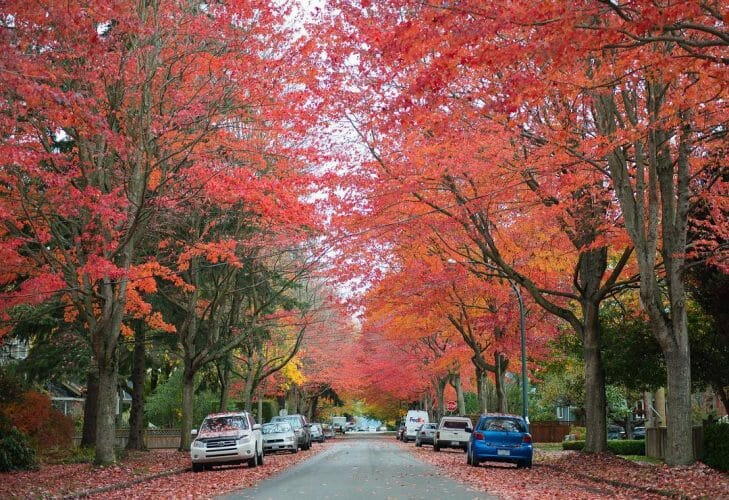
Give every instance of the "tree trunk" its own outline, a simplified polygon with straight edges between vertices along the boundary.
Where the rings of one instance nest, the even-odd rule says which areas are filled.
[[[92,365],[87,374],[87,387],[86,396],[84,404],[84,413],[82,433],[82,438],[80,446],[87,448],[95,446],[96,438],[96,430],[98,410],[98,387],[99,383],[98,376],[98,369]]]
[[[95,462],[98,466],[115,462],[116,418],[118,401],[117,387],[118,383],[116,355],[110,359],[99,362],[98,387],[98,410],[96,426],[96,437]]]
[[[219,408],[221,412],[228,411],[229,397],[229,388],[231,371],[227,359],[220,362],[218,367],[218,371],[220,386],[220,404]]]
[[[485,371],[478,366],[476,366],[476,374],[477,396],[479,405],[479,409],[481,413],[487,413],[487,401],[485,387],[485,378],[486,374]]]
[[[445,413],[444,396],[445,388],[447,384],[447,378],[445,377],[443,378],[437,378],[434,383],[434,387],[436,392],[437,414],[435,420],[439,420]]]
[[[259,395],[257,408],[258,410],[258,423],[263,423],[264,418],[263,413],[263,397]]]
[[[497,401],[497,412],[502,413],[507,413],[508,408],[505,387],[505,373],[503,369],[502,354],[497,351],[494,354],[494,360],[496,369],[494,373],[495,377],[495,389]]]
[[[181,437],[179,451],[189,451],[191,442],[191,433],[193,422],[194,394],[194,382],[195,372],[188,367],[186,367],[183,373],[182,406]]]
[[[607,450],[607,437],[605,377],[601,359],[600,342],[599,305],[588,301],[583,301],[582,308],[584,320],[583,339],[583,348],[585,384],[585,421],[587,431],[584,452],[603,452]]]
[[[141,322],[137,322],[134,339],[134,345],[132,375],[132,404],[130,412],[129,428],[129,438],[126,447],[129,450],[145,450],[144,435],[145,428],[144,407],[145,377],[146,379],[145,357],[146,353],[145,344],[145,327]]]
[[[666,410],[667,422],[667,443],[665,453],[666,463],[670,465],[688,465],[694,462],[693,449],[691,411],[691,388],[690,357],[688,345],[666,353],[667,387],[667,406]]]
[[[465,415],[465,401],[462,384],[461,378],[459,373],[451,375],[451,383],[456,392],[457,398],[457,402],[459,415]]]

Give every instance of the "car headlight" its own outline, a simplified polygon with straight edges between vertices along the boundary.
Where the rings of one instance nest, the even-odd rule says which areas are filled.
[[[205,448],[205,442],[197,440],[194,440],[192,444],[192,448],[196,448],[200,449],[201,448]]]
[[[294,440],[294,438],[290,436],[284,438],[284,442],[293,442]]]
[[[240,437],[238,441],[241,444],[249,443],[251,439],[251,437],[250,435],[247,435]]]

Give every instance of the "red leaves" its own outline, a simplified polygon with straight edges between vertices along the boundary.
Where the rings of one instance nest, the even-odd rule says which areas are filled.
[[[433,453],[431,447],[417,448],[407,446],[418,458],[432,464],[450,476],[478,488],[498,495],[502,498],[663,498],[667,496],[693,498],[721,498],[729,495],[729,477],[700,463],[687,467],[670,467],[663,465],[639,464],[608,454],[586,454],[575,452],[547,452],[535,451],[534,468],[525,470],[517,469],[510,464],[485,463],[476,468],[466,465],[465,453],[458,451],[444,451]]]
[[[190,471],[189,453],[167,450],[158,450],[147,452],[132,452],[128,458],[113,466],[98,468],[89,464],[45,465],[38,471],[2,474],[0,484],[0,498],[33,498],[79,494],[86,491],[91,497],[105,498],[205,498],[248,487],[281,471],[323,450],[326,445],[293,455],[265,455],[265,466],[250,469],[245,465],[219,467],[212,471],[195,474]],[[119,489],[95,493],[94,491],[118,484]],[[144,477],[159,476],[166,473],[171,474],[144,481]]]

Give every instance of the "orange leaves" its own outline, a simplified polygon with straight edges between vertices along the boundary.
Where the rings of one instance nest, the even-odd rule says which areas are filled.
[[[236,240],[230,239],[214,242],[202,242],[195,245],[182,252],[177,260],[177,265],[180,270],[185,270],[189,269],[191,259],[195,257],[204,257],[209,262],[213,264],[224,263],[240,269],[242,265],[235,252],[237,243]]]

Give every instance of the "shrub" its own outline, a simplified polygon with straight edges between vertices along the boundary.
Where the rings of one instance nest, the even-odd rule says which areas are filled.
[[[608,440],[608,450],[614,454],[619,455],[645,455],[645,440]]]
[[[702,459],[705,464],[713,468],[724,471],[729,471],[729,424],[723,423],[708,426],[704,428],[703,450]]]
[[[586,437],[586,429],[585,427],[577,426],[572,426],[571,425],[569,434],[575,435],[576,436],[576,440],[580,441],[584,441]]]
[[[74,430],[73,421],[61,412],[52,407],[51,399],[46,395],[38,392],[28,391],[23,394],[20,401],[7,405],[4,409],[8,427],[14,427],[21,433],[27,436],[32,444],[39,450],[41,448],[68,447],[72,445]]]
[[[20,433],[17,429],[14,428],[7,431],[0,431],[0,472],[4,472],[36,469],[38,465],[34,448],[30,444],[27,437]]]
[[[570,441],[563,441],[562,444],[563,450],[573,450],[580,451],[584,448],[585,442],[583,441],[577,440],[574,440]]]
[[[645,440],[610,440],[608,443],[608,451],[617,455],[645,455]],[[584,449],[585,441],[579,440],[575,441],[564,441],[562,444],[563,450],[572,450],[581,451]]]

